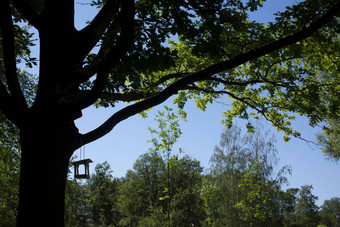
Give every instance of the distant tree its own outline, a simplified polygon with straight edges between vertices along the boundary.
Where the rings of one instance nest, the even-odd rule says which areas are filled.
[[[82,184],[76,180],[68,180],[67,183],[65,193],[65,226],[68,227],[81,226],[85,226],[89,225],[90,221],[90,207],[88,201],[88,194],[87,190],[86,185]]]
[[[325,200],[322,206],[320,207],[321,209],[319,213],[321,218],[321,223],[327,226],[332,227],[336,227],[340,226],[340,199],[339,197],[335,197],[328,200]]]
[[[329,124],[328,128],[326,128],[324,133],[322,135],[321,133],[317,135],[317,138],[319,143],[322,147],[322,149],[326,157],[330,160],[336,161],[336,162],[340,160],[340,121],[339,123],[340,116],[338,120],[330,121]]]
[[[146,153],[139,157],[134,164],[133,170],[129,170],[126,174],[124,182],[119,189],[118,206],[121,213],[122,217],[119,223],[122,226],[138,226],[139,221],[144,218],[152,216],[152,213],[162,211],[161,213],[164,217],[166,217],[162,210],[166,211],[167,204],[160,201],[160,198],[164,196],[164,189],[166,186],[166,177],[165,170],[166,172],[165,164],[162,158],[156,153]]]
[[[224,131],[221,136],[220,146],[216,146],[210,161],[211,165],[210,172],[211,177],[206,178],[204,186],[204,192],[206,195],[207,208],[209,211],[208,216],[216,226],[246,226],[246,223],[242,219],[241,215],[235,207],[236,203],[242,198],[244,198],[244,194],[240,193],[238,186],[240,182],[242,175],[246,172],[247,166],[249,163],[249,158],[245,148],[246,144],[246,139],[242,136],[240,127],[233,126],[233,127]]]
[[[19,185],[20,157],[20,153],[19,134],[17,128],[10,122],[0,113],[0,221],[0,226],[15,226],[15,222],[16,218],[18,201]]]
[[[203,222],[205,218],[204,208],[203,204],[203,200],[201,197],[202,177],[202,173],[203,169],[200,165],[199,161],[191,159],[189,156],[185,155],[184,157],[180,158],[176,157],[172,160],[171,169],[171,178],[170,176],[172,191],[172,203],[170,213],[172,221],[170,226],[201,226],[201,222]]]
[[[107,162],[95,165],[95,172],[87,182],[86,186],[88,191],[88,199],[87,201],[89,205],[89,215],[90,223],[94,226],[117,226],[120,219],[120,215],[117,204],[118,194],[118,188],[120,184],[120,181],[112,176],[110,166]]]
[[[209,205],[215,208],[209,210],[214,210],[212,218],[216,226],[278,226],[282,225],[283,217],[283,212],[280,208],[282,201],[282,193],[281,186],[287,181],[283,174],[290,170],[288,166],[283,167],[278,173],[277,177],[273,176],[274,167],[277,165],[277,151],[275,147],[275,139],[270,137],[268,132],[262,135],[259,128],[254,128],[254,134],[242,136],[241,131],[238,127],[234,126],[230,129],[228,129],[222,134],[220,145],[216,147],[211,159],[211,167],[210,171],[214,194],[214,198],[210,198]]]
[[[318,211],[319,207],[316,205],[316,201],[318,197],[312,194],[312,189],[313,189],[312,185],[303,185],[299,191],[299,193],[296,206],[296,225],[302,227],[317,227],[320,221],[320,217],[318,213]]]
[[[289,188],[282,194],[281,199],[281,204],[280,206],[282,210],[282,212],[284,216],[284,226],[287,227],[293,225],[291,224],[295,224],[296,218],[295,213],[296,215],[296,208],[298,196],[299,189],[297,188]]]
[[[72,180],[68,180],[66,189],[65,200],[65,226],[69,227],[80,226],[117,226],[120,219],[120,215],[117,204],[118,192],[118,188],[120,184],[120,180],[111,175],[110,165],[106,162],[95,165],[95,173],[91,175],[91,178],[84,183],[80,182],[76,179]]]
[[[197,160],[192,160],[187,156],[180,158],[176,157],[172,159],[172,172],[171,176],[172,202],[171,210],[168,212],[169,207],[166,198],[168,194],[166,190],[167,186],[167,180],[166,161],[157,153],[148,153],[144,154],[135,162],[133,171],[131,170],[126,174],[125,181],[120,187],[120,194],[118,199],[118,203],[122,216],[120,223],[121,226],[138,226],[143,224],[153,226],[168,226],[168,213],[170,213],[171,219],[171,226],[189,226],[193,224],[200,227],[200,222],[204,220],[204,210],[203,201],[200,196],[201,182],[201,176],[202,168]]]
[[[152,139],[147,142],[151,142],[153,146],[150,150],[152,152],[158,152],[163,153],[166,164],[166,178],[167,184],[164,191],[167,193],[164,198],[168,205],[167,211],[168,221],[168,226],[172,225],[170,212],[171,213],[172,208],[171,205],[173,196],[172,189],[173,182],[172,181],[173,176],[172,175],[173,165],[175,164],[176,156],[172,154],[174,145],[180,137],[182,133],[180,127],[180,123],[177,115],[174,113],[172,108],[165,106],[165,111],[159,111],[155,118],[155,119],[158,124],[158,129],[153,129],[149,128],[150,133],[152,134]],[[185,120],[185,114],[182,115],[183,120]],[[181,151],[181,148],[178,149]]]

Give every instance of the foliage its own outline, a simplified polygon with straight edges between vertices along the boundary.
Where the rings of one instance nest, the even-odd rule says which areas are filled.
[[[311,191],[314,188],[310,185],[303,185],[299,191],[299,195],[297,200],[296,209],[297,214],[296,215],[296,222],[299,226],[306,227],[315,227],[319,224],[320,218],[318,212],[318,207],[315,203],[317,199],[317,196],[313,195]]]
[[[0,113],[0,214],[1,226],[15,226],[16,211],[18,202],[19,179],[20,163],[20,148],[17,128],[10,122]]]
[[[163,197],[163,192],[166,184],[165,171],[165,164],[160,156],[155,153],[150,154],[144,154],[138,159],[136,161],[134,165],[134,171],[131,170],[127,172],[124,182],[119,189],[120,195],[118,199],[118,204],[122,217],[120,225],[124,226],[133,225],[137,225],[141,218],[148,217],[150,213],[157,213],[160,208],[165,209],[166,205],[161,202],[159,198]]]
[[[340,125],[339,121],[330,121],[329,124],[328,128],[326,129],[324,134],[318,134],[317,137],[319,143],[322,147],[322,149],[326,157],[331,160],[338,161],[340,158]]]
[[[171,195],[172,204],[169,208],[167,198],[167,180],[166,163],[158,153],[145,153],[134,163],[134,170],[127,173],[124,183],[120,186],[120,195],[118,199],[118,204],[122,215],[122,219],[119,225],[126,226],[135,226],[142,223],[149,223],[150,226],[168,226],[168,212],[171,216],[171,226],[175,226],[188,225],[193,223],[197,226],[202,218],[203,213],[202,206],[202,201],[200,197],[200,189],[202,168],[197,160],[191,160],[187,155],[180,159],[176,158],[173,159],[172,172],[170,177],[172,194]]]
[[[250,166],[248,171],[242,177],[239,185],[237,186],[246,193],[246,198],[239,201],[235,206],[235,208],[239,209],[243,212],[244,220],[250,224],[250,226],[263,226],[270,222],[272,226],[281,224],[279,223],[275,223],[275,219],[279,219],[281,222],[279,215],[282,215],[279,213],[280,189],[280,185],[273,181],[268,181],[267,179],[263,179],[260,175],[260,172],[263,167],[260,162],[253,162]]]
[[[105,162],[95,166],[95,173],[91,175],[91,177],[85,184],[75,180],[68,180],[65,195],[66,196],[65,203],[65,226],[73,227],[74,226],[118,226],[119,219],[121,219],[117,204],[118,192],[118,188],[121,183],[119,179],[112,177],[109,163]]]
[[[149,128],[149,130],[153,137],[149,142],[153,143],[153,148],[149,151],[154,152],[162,151],[161,152],[166,155],[166,171],[167,179],[166,177],[167,184],[163,191],[167,194],[159,199],[165,200],[168,204],[168,210],[167,208],[168,216],[168,226],[172,225],[171,219],[172,201],[172,184],[173,186],[172,177],[172,172],[175,166],[174,165],[176,160],[176,156],[171,154],[174,145],[182,133],[179,126],[179,122],[178,117],[171,108],[164,106],[166,112],[158,111],[158,115],[156,115],[155,119],[158,123],[158,130]],[[179,113],[184,113],[180,115],[182,118],[185,117],[185,113],[179,111]]]
[[[174,145],[180,137],[182,133],[180,128],[179,115],[184,122],[186,116],[184,112],[180,110],[178,112],[178,116],[174,113],[173,109],[166,106],[164,106],[165,111],[158,111],[158,113],[155,117],[155,120],[158,124],[158,130],[150,128],[148,128],[153,138],[147,142],[152,143],[153,148],[150,149],[150,152],[158,152],[160,151],[168,156],[169,156],[171,152]]]
[[[75,180],[68,180],[67,183],[65,193],[65,226],[67,227],[80,226],[84,226],[88,225],[90,213],[89,212],[89,207],[86,190],[86,187],[79,182]]]
[[[210,177],[208,183],[210,192],[206,198],[206,204],[211,220],[207,220],[213,223],[217,226],[263,226],[267,225],[274,226],[279,226],[283,219],[283,196],[285,193],[281,190],[281,186],[287,181],[284,175],[287,171],[290,171],[288,166],[284,166],[278,173],[277,177],[273,178],[274,168],[277,163],[277,151],[274,145],[275,139],[269,137],[268,131],[262,136],[259,127],[254,129],[254,134],[242,136],[240,128],[234,126],[226,130],[221,136],[220,146],[216,146],[211,161]],[[207,194],[207,188],[204,193]]]
[[[325,200],[322,206],[320,207],[321,209],[319,213],[322,220],[321,219],[321,223],[327,226],[339,226],[340,222],[340,199],[339,197],[335,197],[328,200]]]
[[[290,121],[294,118],[289,112],[295,112],[309,117],[312,126],[328,118],[333,120],[339,111],[335,101],[330,106],[329,101],[337,99],[339,91],[338,84],[338,71],[336,61],[339,47],[338,28],[338,20],[332,20],[336,5],[325,20],[322,16],[335,5],[335,1],[319,0],[305,0],[288,7],[286,11],[276,13],[276,21],[264,24],[248,20],[248,14],[263,6],[264,1],[247,1],[235,0],[226,2],[221,0],[212,2],[188,1],[132,1],[122,4],[118,1],[92,1],[89,7],[97,7],[100,13],[88,26],[77,32],[72,49],[76,69],[70,85],[74,82],[77,86],[71,88],[63,84],[60,77],[52,86],[60,90],[59,94],[60,105],[68,103],[79,104],[81,108],[94,104],[98,106],[114,106],[118,102],[136,102],[156,96],[160,100],[144,102],[144,106],[132,105],[138,109],[130,113],[136,114],[162,102],[179,91],[176,102],[182,108],[188,98],[196,99],[197,106],[202,109],[216,98],[225,95],[233,99],[232,109],[225,112],[225,123],[230,126],[233,118],[237,116],[248,119],[253,113],[262,115],[280,130],[284,130],[288,136],[300,136],[290,127]],[[26,61],[31,67],[35,61],[29,58],[29,49],[33,44],[31,35],[19,22],[26,20],[39,31],[48,34],[57,28],[49,27],[46,31],[42,28],[47,26],[41,22],[48,19],[46,14],[34,14],[43,10],[53,10],[57,6],[73,19],[73,10],[66,10],[73,5],[53,4],[46,4],[42,1],[31,1],[26,5],[14,0],[13,7],[16,46],[20,46],[25,54],[18,55],[16,59],[27,57]],[[59,39],[60,46],[69,46],[69,39]],[[121,23],[118,17],[123,17],[126,23]],[[97,44],[99,51],[91,51]],[[321,24],[313,24],[319,19]],[[70,114],[77,111],[71,108]],[[171,89],[165,89],[172,84]]]
[[[120,219],[120,216],[117,205],[118,193],[118,188],[120,184],[118,179],[114,179],[111,174],[110,166],[106,161],[104,163],[96,165],[95,169],[95,173],[87,182],[87,187],[90,192],[88,197],[88,201],[90,212],[89,218],[92,219],[90,223],[94,226],[117,226]]]

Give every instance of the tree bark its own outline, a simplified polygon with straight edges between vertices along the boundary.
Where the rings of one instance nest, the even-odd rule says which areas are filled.
[[[37,120],[29,123],[20,133],[22,152],[21,162],[20,181],[19,201],[17,221],[17,226],[59,226],[64,226],[64,211],[65,189],[69,160],[74,150],[73,141],[77,133],[73,124],[53,119],[53,121]]]

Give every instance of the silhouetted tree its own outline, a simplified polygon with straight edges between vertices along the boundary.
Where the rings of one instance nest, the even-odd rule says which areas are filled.
[[[162,103],[173,95],[179,94],[175,102],[182,108],[187,98],[195,98],[198,106],[203,109],[218,96],[227,95],[233,99],[233,109],[226,112],[226,123],[230,125],[233,117],[249,118],[248,108],[263,116],[289,135],[300,136],[290,128],[288,112],[295,112],[308,116],[312,126],[325,119],[334,119],[338,111],[338,107],[331,108],[324,97],[329,97],[333,90],[338,90],[336,82],[319,80],[320,74],[331,74],[337,63],[332,60],[338,47],[336,28],[338,20],[332,20],[339,10],[339,1],[319,0],[305,0],[277,15],[276,21],[267,25],[249,21],[247,15],[261,6],[263,1],[242,0],[224,1],[161,1],[123,0],[92,1],[90,5],[99,7],[98,15],[82,29],[76,30],[74,23],[74,1],[64,0],[57,1],[43,0],[1,0],[0,5],[1,49],[0,60],[0,112],[20,129],[21,156],[18,215],[17,226],[64,226],[65,187],[69,160],[76,149],[100,138],[111,131],[118,123],[140,112]],[[16,32],[20,26],[19,16],[36,28],[39,34],[39,74],[37,90],[33,104],[29,105],[18,78],[17,60],[21,58],[16,51],[23,36]],[[74,121],[82,116],[81,110],[95,104],[101,106],[113,106],[118,102],[131,102],[129,106],[117,111],[99,127],[90,132],[80,133]],[[179,40],[167,46],[165,42],[174,34]],[[35,62],[28,58],[28,65]]]

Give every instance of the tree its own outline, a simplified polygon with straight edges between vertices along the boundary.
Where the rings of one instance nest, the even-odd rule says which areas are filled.
[[[163,195],[166,182],[165,164],[162,158],[156,153],[147,153],[138,158],[134,164],[134,170],[129,170],[126,174],[124,183],[120,186],[119,191],[118,206],[122,216],[119,224],[122,226],[138,226],[139,221],[144,218],[152,215],[150,214],[162,210],[161,215],[162,217],[160,221],[166,220],[163,210],[166,210],[167,204],[162,203],[159,199],[165,195]]]
[[[90,223],[95,226],[117,226],[120,219],[120,216],[117,204],[118,196],[118,188],[120,183],[118,179],[113,178],[111,174],[110,165],[106,162],[101,164],[97,164],[95,168],[95,172],[87,182],[87,188],[89,192],[88,201],[90,207],[89,214]]]
[[[323,204],[319,213],[321,217],[321,223],[327,226],[332,226],[336,227],[340,226],[340,198],[338,197],[334,197],[329,200],[325,200]]]
[[[182,158],[174,157],[171,161],[171,174],[170,178],[171,184],[171,206],[168,206],[167,195],[168,179],[166,162],[157,152],[144,154],[134,163],[134,170],[129,171],[126,175],[125,181],[120,188],[120,194],[118,200],[118,205],[122,215],[122,219],[119,224],[122,226],[139,226],[147,223],[151,226],[168,226],[168,213],[171,217],[171,226],[189,226],[193,224],[200,227],[200,222],[204,220],[203,200],[200,195],[201,183],[203,169],[197,160],[193,160],[186,155]]]
[[[315,203],[318,197],[312,194],[311,190],[314,188],[310,185],[303,185],[299,191],[299,193],[296,206],[296,222],[297,226],[306,227],[315,227],[319,224],[320,218],[318,212],[318,207]]]
[[[221,136],[220,146],[216,146],[213,154],[210,160],[210,172],[211,178],[204,183],[210,186],[204,190],[204,194],[209,194],[206,200],[208,212],[208,216],[216,226],[246,226],[241,217],[239,212],[235,208],[236,204],[243,196],[238,188],[242,175],[246,172],[247,166],[249,159],[245,149],[246,141],[244,137],[242,139],[241,130],[239,127],[233,126],[233,127],[224,131]]]
[[[173,192],[172,191],[173,184],[172,180],[173,176],[172,177],[172,172],[175,162],[177,158],[175,155],[171,155],[173,147],[182,133],[180,129],[179,124],[178,115],[174,114],[172,109],[165,106],[165,111],[159,111],[155,118],[158,123],[158,130],[149,128],[149,130],[153,137],[150,141],[153,145],[151,152],[157,152],[161,151],[165,155],[166,163],[166,176],[167,185],[165,188],[166,196],[162,199],[165,199],[168,204],[167,212],[168,220],[168,226],[170,227],[172,225],[170,213],[172,209],[171,205],[172,197]],[[181,151],[181,147],[179,150]]]
[[[214,211],[211,215],[212,221],[216,226],[282,226],[283,216],[282,206],[283,192],[280,187],[288,181],[283,174],[290,171],[289,167],[285,166],[280,169],[276,177],[273,176],[274,169],[278,161],[274,138],[269,136],[269,131],[262,135],[260,126],[254,129],[254,133],[242,136],[240,128],[234,126],[222,133],[221,138],[220,146],[216,146],[213,154],[211,158],[211,166],[210,170],[211,178],[210,182],[215,186],[213,187],[214,195],[209,198],[208,205],[209,211]]]
[[[282,202],[281,206],[283,211],[284,219],[284,226],[294,226],[294,225],[296,221],[296,208],[298,196],[297,197],[299,190],[298,188],[288,188],[282,197]]]
[[[95,173],[91,175],[91,178],[84,183],[80,183],[78,179],[68,180],[66,187],[65,214],[65,226],[73,227],[76,226],[118,226],[118,222],[120,221],[120,215],[117,204],[118,195],[118,191],[121,181],[121,179],[113,178],[111,174],[110,165],[106,162],[95,165]]]
[[[248,20],[247,14],[261,6],[263,1],[172,1],[107,0],[91,2],[100,9],[96,17],[84,29],[76,30],[74,24],[74,1],[24,0],[4,0],[0,2],[1,56],[0,110],[20,131],[21,152],[18,216],[17,226],[29,225],[40,226],[48,225],[63,226],[65,190],[68,162],[76,149],[107,134],[120,122],[136,114],[159,104],[178,93],[177,104],[182,108],[187,98],[195,98],[199,107],[204,109],[207,103],[222,95],[227,95],[233,99],[233,109],[226,112],[226,123],[230,125],[232,118],[238,116],[248,119],[248,108],[263,116],[289,135],[300,135],[289,127],[290,117],[287,112],[295,112],[309,117],[312,126],[325,119],[334,117],[333,112],[338,111],[338,107],[330,107],[323,98],[333,90],[338,90],[334,83],[324,83],[317,79],[320,74],[329,74],[336,63],[332,63],[333,55],[324,50],[322,46],[337,46],[336,30],[339,20],[332,20],[339,10],[340,2],[324,0],[306,0],[278,14],[276,22],[265,25]],[[39,76],[36,95],[32,105],[28,105],[18,79],[16,47],[20,44],[16,30],[20,25],[15,15],[19,15],[38,30],[40,43]],[[83,134],[79,133],[74,121],[81,116],[81,110],[91,105],[113,106],[118,102],[130,102],[131,104],[118,111],[95,130]],[[179,38],[169,46],[164,44],[172,34]]]
[[[64,212],[65,220],[65,226],[68,227],[81,226],[85,226],[89,224],[90,208],[88,202],[88,195],[87,191],[86,186],[75,180],[68,180],[66,185],[65,196],[65,214]]]
[[[171,217],[171,226],[201,226],[201,223],[204,221],[205,217],[203,206],[203,200],[201,197],[202,177],[202,173],[203,169],[200,165],[200,162],[196,160],[192,160],[189,156],[185,155],[182,159],[177,157],[171,160],[171,176],[170,176],[172,192],[171,207],[170,213]]]
[[[15,226],[16,210],[18,203],[18,196],[19,174],[20,152],[19,140],[18,136],[18,132],[14,125],[9,122],[4,116],[0,114],[0,214],[1,224],[4,226]]]
[[[326,129],[324,134],[318,134],[317,137],[319,143],[322,147],[322,149],[326,157],[331,160],[338,161],[340,158],[340,122],[338,121],[333,121],[329,123],[329,127]]]

